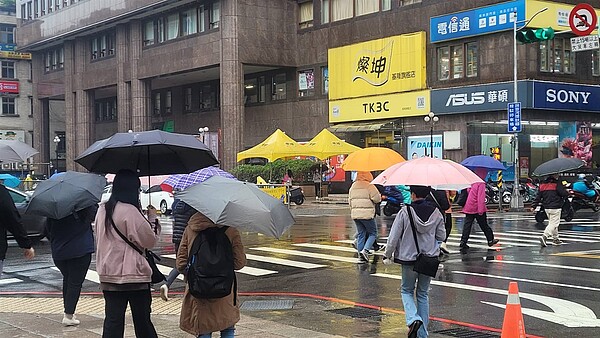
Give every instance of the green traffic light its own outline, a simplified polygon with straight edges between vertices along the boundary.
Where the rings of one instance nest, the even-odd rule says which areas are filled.
[[[537,29],[535,32],[535,36],[538,41],[542,41],[549,40],[554,38],[555,34],[554,30],[550,27],[549,28],[545,28]]]
[[[516,40],[521,43],[524,44],[538,42],[553,39],[555,35],[554,30],[550,27],[546,28],[534,29],[525,29],[517,32],[516,36]]]

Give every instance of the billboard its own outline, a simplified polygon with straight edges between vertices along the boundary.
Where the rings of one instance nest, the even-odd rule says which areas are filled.
[[[431,150],[431,134],[426,136],[412,136],[408,137],[407,148],[407,159],[412,159],[430,156]],[[442,159],[442,143],[442,135],[433,135],[433,152],[434,158]]]
[[[578,158],[584,161],[588,167],[591,165],[592,157],[592,133],[591,122],[586,122],[578,121],[576,122],[559,122],[559,138],[558,157],[571,158]]]

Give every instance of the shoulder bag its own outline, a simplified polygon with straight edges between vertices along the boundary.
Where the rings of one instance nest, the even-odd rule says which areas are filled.
[[[411,211],[412,207],[408,206],[407,210],[411,225],[413,236],[417,251],[417,257],[413,267],[413,270],[417,272],[431,277],[435,277],[440,263],[438,256],[429,256],[425,254],[421,253],[418,242],[416,232],[416,225],[415,227],[413,216]]]
[[[160,261],[161,259],[154,253],[150,250],[146,249],[143,251],[125,237],[119,230],[116,226],[112,218],[110,220],[113,227],[119,236],[130,246],[141,255],[145,258],[152,270],[151,283],[154,284],[167,280],[160,270],[159,270],[155,261],[156,260]]]

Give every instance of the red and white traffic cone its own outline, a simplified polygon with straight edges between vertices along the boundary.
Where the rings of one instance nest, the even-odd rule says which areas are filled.
[[[510,282],[508,295],[503,324],[501,338],[525,338],[526,336],[524,324],[517,283],[515,282]]]

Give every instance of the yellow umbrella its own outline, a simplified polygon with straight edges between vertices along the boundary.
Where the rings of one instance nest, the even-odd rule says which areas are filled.
[[[297,156],[302,155],[301,145],[294,140],[279,129],[278,129],[261,143],[247,150],[237,153],[237,161],[249,158],[265,158],[271,161],[281,158]]]
[[[352,153],[345,159],[341,166],[344,171],[375,171],[384,170],[395,164],[406,161],[402,156],[392,149],[381,147],[368,147],[370,148],[365,148]]]
[[[328,130],[324,129],[306,144],[300,147],[303,149],[303,155],[316,157],[321,160],[334,156],[351,153],[361,149],[361,148],[348,143],[340,139]]]

